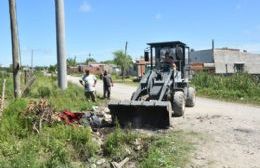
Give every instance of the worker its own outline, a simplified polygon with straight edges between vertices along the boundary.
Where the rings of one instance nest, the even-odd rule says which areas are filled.
[[[174,63],[172,63],[172,68],[175,72],[177,69],[176,64]]]
[[[164,62],[170,64],[174,63],[174,60],[172,56],[170,56],[169,52],[166,52],[165,55]]]
[[[102,76],[103,82],[103,98],[105,98],[110,99],[111,91],[111,85],[113,88],[113,82],[110,74],[107,74],[109,73],[105,70],[103,74],[103,78]]]
[[[97,81],[97,77],[96,79],[95,75],[90,74],[90,72],[87,68],[85,71],[85,73],[82,78],[82,80],[80,80],[80,83],[84,86],[85,90],[85,95],[87,100],[89,100],[91,97],[91,99],[94,103],[96,101],[95,88]]]
[[[168,64],[170,67],[171,68],[175,70],[176,70],[176,66],[173,56],[170,56],[169,52],[166,52],[165,54],[164,63]]]

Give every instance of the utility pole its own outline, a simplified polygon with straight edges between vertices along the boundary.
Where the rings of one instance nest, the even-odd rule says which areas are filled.
[[[64,0],[55,0],[56,21],[56,28],[57,54],[57,59],[58,77],[58,86],[63,90],[65,90],[67,87],[67,70],[66,61],[65,42],[65,28],[64,9]]]
[[[20,51],[18,35],[18,30],[16,14],[16,0],[9,0],[9,4],[10,22],[11,28],[12,46],[12,50],[13,68],[14,94],[15,98],[17,98],[21,97],[20,82]]]

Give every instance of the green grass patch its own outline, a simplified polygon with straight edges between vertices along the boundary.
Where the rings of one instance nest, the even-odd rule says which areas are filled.
[[[87,127],[69,126],[57,122],[50,125],[43,125],[41,132],[38,135],[32,128],[33,117],[25,115],[26,108],[30,100],[37,100],[40,98],[44,98],[48,100],[52,107],[54,107],[57,112],[66,109],[74,111],[79,111],[89,109],[94,104],[85,100],[83,87],[81,88],[75,85],[69,84],[68,89],[65,91],[60,90],[57,86],[55,77],[51,78],[45,77],[40,74],[37,74],[37,79],[30,90],[30,92],[24,98],[15,100],[11,95],[13,90],[10,77],[7,81],[11,84],[6,89],[9,103],[3,113],[0,123],[0,167],[6,168],[25,167],[72,167],[85,166],[88,159],[96,155],[100,150],[100,146],[93,140],[91,128]]]
[[[160,167],[170,168],[185,167],[185,166],[190,160],[190,155],[189,155],[193,149],[194,149],[192,144],[188,138],[187,137],[191,136],[191,133],[187,133],[180,131],[155,136],[154,138],[151,142],[147,151],[144,155],[142,160],[140,161],[139,166],[139,167],[144,168],[162,168]],[[196,136],[193,133],[192,136]]]
[[[40,97],[49,99],[49,100],[51,104],[57,111],[61,111],[66,109],[74,111],[82,111],[90,109],[93,105],[96,105],[100,103],[99,101],[101,100],[97,99],[97,103],[95,103],[87,101],[84,95],[84,89],[76,85],[70,83],[68,84],[68,88],[64,91],[58,88],[57,85],[57,81],[56,77],[46,77],[38,75],[36,82],[33,85],[29,93],[28,97],[36,98],[36,99]]]
[[[45,126],[39,134],[35,134],[31,129],[31,122],[27,118],[23,118],[22,114],[25,110],[27,101],[22,99],[10,103],[9,107],[5,110],[0,125],[0,163],[1,167],[69,167],[74,166],[70,163],[75,162],[84,163],[88,158],[94,156],[99,149],[99,146],[93,141],[90,128],[68,126],[58,123],[51,126]]]
[[[157,134],[148,136],[147,134],[143,134],[132,130],[123,130],[119,128],[116,128],[115,131],[109,134],[103,146],[103,148],[105,155],[113,159],[118,161],[122,160],[126,157],[130,157],[131,160],[136,162],[136,166],[142,168],[154,168],[167,167],[165,168],[184,167],[190,160],[190,154],[194,149],[192,142],[190,137],[195,138],[198,136],[193,133],[186,133],[182,131],[177,131]],[[136,150],[140,144],[141,149]]]
[[[248,74],[234,74],[230,76],[216,75],[204,73],[197,73],[192,80],[192,83],[196,88],[198,95],[214,98],[227,100],[230,101],[235,101],[247,103],[251,103],[260,104],[260,80],[255,77]]]
[[[103,146],[103,150],[105,155],[113,159],[114,160],[119,161],[123,159],[129,155],[129,151],[131,153],[133,153],[132,145],[137,138],[141,137],[141,136],[134,132],[129,130],[123,130],[118,127],[117,126],[113,132],[114,133],[109,134]]]

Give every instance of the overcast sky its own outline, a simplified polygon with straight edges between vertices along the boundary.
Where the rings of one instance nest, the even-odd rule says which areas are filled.
[[[90,52],[94,58],[100,61],[114,58],[112,52],[119,49],[124,49],[125,41],[128,41],[128,50],[130,55],[134,58],[138,58],[146,47],[146,42],[167,41],[179,40],[186,43],[192,48],[196,50],[201,49],[206,49],[211,47],[211,39],[215,38],[215,47],[229,47],[245,49],[252,52],[260,52],[260,0],[254,0],[164,0],[65,0],[66,46],[67,56],[72,57],[76,56],[78,61],[84,61],[88,56]],[[31,50],[34,50],[34,61],[36,65],[43,65],[56,64],[55,17],[54,0],[17,0],[17,8],[19,35],[22,60],[22,65],[30,65],[30,60]],[[11,64],[11,39],[8,0],[0,0],[0,64],[5,65]]]

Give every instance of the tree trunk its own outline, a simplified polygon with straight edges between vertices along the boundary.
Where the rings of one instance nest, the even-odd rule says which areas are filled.
[[[125,75],[125,71],[123,67],[121,68],[122,72],[122,80],[124,80]]]

